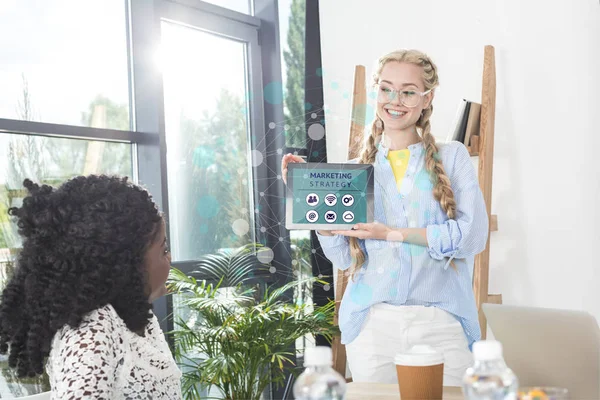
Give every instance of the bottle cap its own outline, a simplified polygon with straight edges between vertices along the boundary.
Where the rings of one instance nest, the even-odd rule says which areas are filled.
[[[443,354],[436,351],[432,346],[426,345],[414,345],[406,352],[400,353],[395,356],[395,364],[406,366],[428,366],[442,364],[444,363],[444,359]]]
[[[304,358],[304,366],[332,366],[332,351],[330,347],[324,346],[318,346],[306,348]]]
[[[473,355],[475,360],[483,361],[488,360],[501,359],[503,356],[503,350],[502,345],[500,342],[493,340],[484,340],[473,343]]]

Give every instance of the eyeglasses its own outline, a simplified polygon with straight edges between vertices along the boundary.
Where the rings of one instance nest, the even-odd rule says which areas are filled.
[[[430,93],[433,89],[428,90],[424,92],[420,92],[410,89],[397,90],[387,85],[377,83],[375,87],[377,91],[377,98],[378,102],[383,103],[389,103],[393,101],[398,96],[400,102],[405,106],[411,108],[416,107],[422,97]]]

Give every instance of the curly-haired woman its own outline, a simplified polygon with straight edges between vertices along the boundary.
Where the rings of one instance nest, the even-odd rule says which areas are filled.
[[[42,373],[45,364],[50,380],[53,399],[181,399],[180,375],[156,318],[151,310],[151,302],[166,293],[165,283],[170,267],[170,255],[166,240],[164,220],[150,194],[144,189],[131,183],[125,178],[102,176],[81,176],[69,180],[57,189],[25,180],[24,185],[29,192],[20,208],[11,208],[8,213],[16,218],[24,246],[18,256],[16,272],[2,293],[0,308],[0,353],[9,353],[9,364],[22,376],[34,376]]]

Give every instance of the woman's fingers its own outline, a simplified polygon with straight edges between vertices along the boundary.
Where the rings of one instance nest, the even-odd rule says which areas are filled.
[[[295,162],[300,163],[304,163],[305,161],[302,157],[295,155],[291,155],[291,156],[294,161]]]
[[[287,184],[287,167],[289,163],[304,163],[305,161],[299,156],[294,155],[290,153],[288,153],[282,157],[282,161],[281,172],[282,178],[285,184]]]
[[[288,163],[300,163],[305,162],[301,157],[293,155],[289,154],[291,155],[287,155],[282,158],[282,165],[287,166]]]

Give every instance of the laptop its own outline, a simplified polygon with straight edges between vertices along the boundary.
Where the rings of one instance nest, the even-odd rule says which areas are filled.
[[[577,311],[537,308],[492,304],[483,304],[482,308],[495,339],[502,343],[504,351],[504,358],[507,364],[517,375],[520,387],[537,386],[554,386],[568,389],[570,400],[600,400],[600,329],[595,318],[587,312]]]

